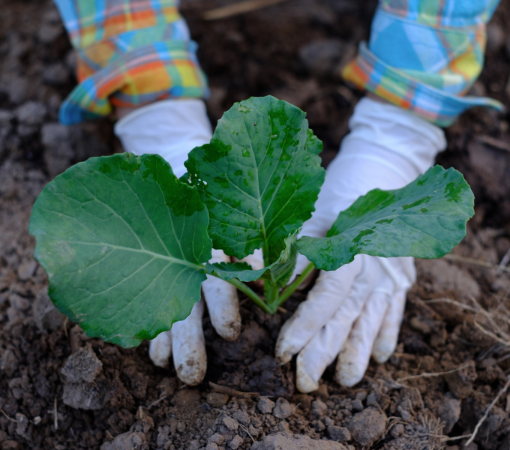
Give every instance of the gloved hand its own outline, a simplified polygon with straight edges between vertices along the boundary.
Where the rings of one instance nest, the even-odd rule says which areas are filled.
[[[379,363],[385,362],[394,351],[404,311],[406,293],[416,279],[413,258],[386,258],[358,255],[352,263],[332,272],[322,272],[307,298],[281,329],[276,346],[276,356],[285,364],[297,353],[297,389],[302,392],[310,392],[318,388],[320,378],[326,367],[339,355],[335,377],[339,383],[349,387],[359,382],[365,373],[371,353]],[[349,123],[351,132],[343,141],[339,154],[330,165],[312,218],[304,225],[301,235],[319,237],[325,235],[340,212],[348,207],[360,196],[375,188],[387,190],[403,187],[431,166],[437,153],[445,148],[446,144],[442,130],[407,111],[366,97],[357,106]],[[309,262],[301,254],[294,273],[299,275]]]
[[[115,133],[121,140],[125,150],[138,155],[146,153],[158,154],[171,164],[174,173],[178,178],[186,172],[184,164],[190,150],[210,141],[212,133],[203,101],[194,99],[185,100],[166,100],[136,109],[118,121],[115,127]],[[202,322],[204,302],[202,301],[195,305],[190,316],[183,321],[175,323],[170,331],[163,332],[150,342],[149,354],[154,364],[165,368],[172,353],[175,367],[179,378],[188,385],[198,385],[205,375],[207,364]],[[235,340],[239,335],[241,328],[238,297],[235,287],[228,283],[215,277],[208,277],[202,284],[202,292],[209,311],[211,322],[220,336],[227,340]],[[230,261],[228,257],[221,251],[213,250],[211,263]]]

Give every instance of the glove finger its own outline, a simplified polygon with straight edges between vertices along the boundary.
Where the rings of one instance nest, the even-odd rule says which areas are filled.
[[[172,352],[172,348],[171,331],[166,331],[161,333],[149,343],[149,354],[150,358],[155,365],[164,368],[168,367],[169,363],[169,359]]]
[[[336,374],[337,380],[343,386],[350,387],[359,382],[363,377],[368,366],[371,352],[375,340],[379,331],[391,298],[389,293],[375,292],[370,295],[354,325],[344,347],[340,353],[337,364]]]
[[[190,316],[183,321],[174,323],[171,330],[173,357],[174,363],[179,379],[188,385],[193,386],[199,384],[203,379],[206,373],[207,361],[205,347],[205,341],[202,326],[202,317],[204,309],[204,303],[201,301],[194,306]]]
[[[356,258],[352,263],[332,272],[321,272],[316,284],[310,292],[306,301],[300,304],[293,316],[282,326],[276,345],[276,357],[283,363],[290,361],[321,329],[331,318],[344,302],[348,299],[347,304],[353,304],[356,297],[352,297],[351,294],[355,296],[361,294],[359,291],[365,288],[364,284],[353,285],[355,278],[361,271],[363,264],[361,258]]]
[[[223,338],[229,341],[233,341],[239,336],[241,329],[241,318],[239,310],[239,302],[236,288],[227,282],[212,276],[207,276],[207,280],[202,283],[202,290],[208,309],[212,324],[219,335]]]
[[[373,346],[372,355],[378,363],[383,363],[387,361],[394,351],[396,347],[401,324],[403,320],[406,300],[406,290],[401,290],[396,292],[388,307],[388,308],[382,322],[381,328]]]
[[[233,341],[239,336],[241,329],[241,319],[239,311],[239,302],[236,288],[231,284],[216,277],[208,275],[206,280],[202,284],[202,290],[209,312],[212,324],[219,335],[223,338],[229,341]],[[230,262],[230,257],[220,250],[213,250],[212,253],[211,263],[222,262]]]
[[[368,286],[358,285],[360,289],[354,285],[352,291],[324,327],[318,331],[299,353],[297,360],[296,386],[299,391],[305,393],[318,389],[319,385],[319,380],[327,366],[332,363],[343,347],[348,337],[353,324],[361,312],[363,307],[364,300],[368,294]]]

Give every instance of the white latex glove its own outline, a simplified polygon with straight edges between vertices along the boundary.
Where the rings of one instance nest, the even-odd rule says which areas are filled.
[[[406,293],[416,279],[413,258],[386,258],[358,255],[352,263],[332,272],[322,272],[307,298],[282,328],[276,346],[276,355],[285,364],[297,353],[297,389],[302,392],[310,392],[318,389],[320,376],[339,354],[335,377],[339,383],[349,387],[359,382],[365,373],[371,353],[379,363],[385,362],[394,351],[404,311]],[[340,152],[328,168],[326,178],[312,217],[304,226],[301,235],[317,237],[324,236],[340,212],[348,207],[360,196],[375,188],[388,189],[402,188],[431,166],[437,153],[445,148],[446,142],[441,129],[395,106],[366,98],[359,102],[349,123],[351,132],[343,141]],[[309,262],[300,254],[294,275],[301,273]]]
[[[125,150],[138,155],[147,154],[160,154],[172,167],[173,171],[178,178],[186,172],[184,163],[187,159],[189,151],[210,141],[212,132],[203,101],[194,99],[184,100],[164,100],[133,111],[116,123],[115,133],[121,140]],[[170,331],[162,333],[150,342],[149,354],[154,364],[165,368],[172,353],[175,367],[179,378],[188,385],[197,385],[202,381],[205,375],[207,364],[202,322],[204,306],[203,300],[195,305],[190,316],[183,321],[176,322]],[[228,283],[215,277],[208,277],[202,284],[202,292],[209,311],[211,321],[218,334],[227,340],[236,340],[241,329],[241,318],[239,312],[239,303],[235,287]],[[230,261],[228,257],[221,251],[213,250],[211,263]]]

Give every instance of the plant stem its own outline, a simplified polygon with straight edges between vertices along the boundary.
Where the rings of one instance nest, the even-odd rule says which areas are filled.
[[[271,311],[267,304],[248,286],[242,282],[235,278],[228,280],[228,282],[244,293],[258,306],[266,313],[271,313]]]
[[[310,263],[305,269],[299,277],[284,290],[272,307],[274,313],[278,308],[280,306],[293,294],[308,276],[312,271],[314,267],[313,263]]]

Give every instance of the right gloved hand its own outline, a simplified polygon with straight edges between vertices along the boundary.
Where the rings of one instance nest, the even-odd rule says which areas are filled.
[[[336,381],[349,388],[361,380],[367,368],[371,354],[378,363],[385,362],[394,351],[404,312],[406,293],[416,279],[413,258],[382,258],[362,254],[356,256],[353,262],[330,272],[322,272],[307,298],[281,329],[276,346],[276,355],[284,364],[297,354],[297,390],[310,393],[319,387],[319,380],[327,366],[338,356]],[[348,207],[360,196],[375,188],[394,189],[405,186],[432,165],[436,153],[444,148],[445,142],[442,130],[398,107],[365,98],[358,104],[350,121],[351,132],[344,140],[339,154],[328,168],[326,178],[311,219],[304,224],[301,235],[319,237],[325,236],[340,212]],[[299,275],[309,262],[301,254],[294,273]]]
[[[212,133],[202,100],[189,99],[187,100],[165,100],[134,110],[122,118],[115,126],[115,133],[121,140],[125,150],[138,155],[147,153],[160,155],[170,164],[175,175],[180,178],[186,171],[184,164],[188,156],[189,151],[210,141]],[[189,385],[198,385],[203,379],[206,372],[207,362],[202,324],[202,317],[204,310],[204,300],[195,305],[190,316],[182,321],[174,323],[171,330],[160,334],[150,342],[149,354],[155,365],[167,367],[171,353],[179,379]],[[209,276],[202,284],[202,292],[208,309],[212,324],[220,336],[231,341],[237,338],[241,329],[241,322],[237,292],[235,287],[228,283],[215,277]],[[221,251],[213,250],[211,262],[228,262],[230,258]]]

